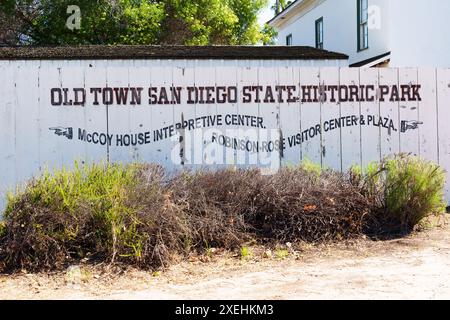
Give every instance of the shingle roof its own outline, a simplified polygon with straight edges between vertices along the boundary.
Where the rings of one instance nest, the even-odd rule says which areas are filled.
[[[348,59],[348,56],[344,54],[302,46],[188,46],[109,46],[100,45],[96,46],[71,46],[49,47],[19,46],[21,47],[0,47],[0,60],[63,60],[104,59],[223,59],[227,60],[234,59],[243,59],[256,60],[265,59],[288,60],[322,60],[326,59],[337,60],[341,60]]]

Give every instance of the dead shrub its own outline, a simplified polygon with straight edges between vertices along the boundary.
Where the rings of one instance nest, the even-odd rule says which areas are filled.
[[[285,168],[275,175],[262,177],[265,182],[261,184],[258,195],[253,202],[253,209],[247,216],[246,220],[250,222],[260,237],[270,240],[287,241],[291,242],[299,240],[314,242],[348,238],[361,233],[369,208],[369,204],[358,188],[352,185],[344,175],[330,171],[324,171],[318,174],[315,170],[310,171],[298,166],[298,168]]]
[[[245,220],[245,213],[252,209],[252,203],[257,195],[259,184],[259,170],[236,170],[228,169],[215,172],[204,171],[191,173],[183,172],[171,179],[167,186],[173,193],[173,201],[184,213],[186,218],[189,222],[191,232],[190,237],[190,246],[198,250],[202,250],[209,247],[221,247],[229,249],[234,249],[240,247],[242,243],[248,241],[252,238],[251,227]]]
[[[142,268],[148,268],[164,266],[171,262],[174,256],[187,253],[186,247],[186,243],[191,236],[191,231],[188,219],[184,212],[173,201],[172,191],[166,187],[168,177],[164,171],[160,166],[146,165],[141,167],[138,178],[139,183],[130,195],[127,203],[131,206],[135,207],[135,214],[127,216],[124,225],[131,229],[127,237],[121,240],[122,248],[120,258],[122,261],[134,264]]]
[[[301,241],[313,242],[339,240],[356,236],[380,226],[381,209],[386,194],[380,195],[381,181],[398,181],[402,184],[389,184],[392,198],[389,203],[396,204],[395,198],[404,199],[400,190],[409,191],[408,196],[394,212],[407,212],[417,218],[416,211],[425,212],[439,203],[442,185],[441,172],[432,167],[424,167],[416,164],[405,167],[400,163],[394,174],[370,181],[360,172],[350,171],[348,175],[322,169],[311,164],[285,168],[272,175],[262,175],[258,169],[230,169],[215,171],[181,172],[169,176],[159,165],[105,165],[77,166],[71,171],[64,170],[32,179],[24,190],[9,199],[4,221],[0,226],[0,269],[12,271],[20,269],[35,270],[59,269],[85,258],[114,263],[122,263],[152,269],[170,264],[175,256],[184,256],[194,252],[201,253],[210,248],[239,249],[250,241],[271,244]],[[396,213],[390,215],[396,224],[402,216]],[[426,187],[430,178],[433,182],[430,188]],[[422,202],[423,197],[428,198],[429,202]],[[416,223],[416,219],[403,221]]]
[[[228,248],[238,246],[251,238],[282,241],[320,241],[347,238],[361,233],[369,208],[369,204],[358,188],[351,184],[345,176],[329,171],[319,172],[298,167],[296,168],[285,168],[273,175],[261,175],[260,170],[225,170],[217,172],[185,174],[176,178],[171,183],[170,189],[174,190],[174,199],[178,205],[183,205],[188,214],[198,241]]]

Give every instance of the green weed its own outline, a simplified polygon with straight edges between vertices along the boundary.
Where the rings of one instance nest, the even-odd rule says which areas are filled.
[[[445,205],[443,193],[445,182],[445,173],[443,169],[436,164],[416,157],[405,155],[401,155],[384,159],[381,163],[369,165],[366,171],[367,192],[375,199],[374,205],[380,207],[374,211],[375,218],[379,223],[378,228],[382,228],[385,231],[391,231],[395,230],[405,232],[412,230],[417,224],[425,218],[433,214],[440,214],[445,212]]]
[[[275,256],[279,259],[281,260],[287,258],[289,255],[289,251],[286,249],[276,249],[275,252]]]
[[[248,246],[243,246],[243,248],[242,246],[240,250],[241,258],[244,259],[248,259],[252,257],[252,252],[251,248],[247,247]]]

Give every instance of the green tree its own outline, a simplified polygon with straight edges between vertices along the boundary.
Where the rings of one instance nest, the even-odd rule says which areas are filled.
[[[21,22],[22,39],[32,44],[45,45],[80,44],[114,44],[119,43],[130,44],[155,42],[158,36],[161,23],[164,18],[164,9],[162,4],[148,1],[120,0],[42,0],[38,1],[28,0],[5,0],[2,8],[6,14],[12,15]],[[66,25],[69,15],[67,11],[68,6],[76,4],[81,10],[82,28],[70,30]]]
[[[233,30],[234,40],[234,44],[238,44],[242,45],[247,44],[252,44],[260,42],[264,43],[268,40],[266,38],[272,30],[269,30],[270,27],[266,26],[261,30],[257,20],[260,10],[268,6],[268,0],[230,0],[230,5],[238,18],[238,22]]]
[[[294,1],[282,0],[276,0],[274,5],[271,7],[275,14],[278,14],[289,6]]]
[[[9,18],[13,18],[19,23],[15,30],[16,40],[25,43],[40,45],[107,44],[172,44],[205,45],[211,44],[244,45],[262,43],[266,44],[271,43],[275,33],[271,27],[259,25],[257,19],[259,12],[268,5],[268,0],[77,0],[2,0],[0,7],[1,12]],[[78,5],[81,10],[81,29],[67,29],[66,22],[69,16],[67,9],[69,5]]]
[[[230,7],[228,1],[218,0],[166,0],[165,3],[167,14],[163,28],[164,32],[161,38],[161,43],[172,44],[186,44],[193,45],[220,44],[231,43],[233,38],[233,29],[238,23],[238,19]]]

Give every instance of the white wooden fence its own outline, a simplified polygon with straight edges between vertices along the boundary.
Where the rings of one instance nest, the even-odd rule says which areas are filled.
[[[103,61],[74,61],[65,63],[48,61],[8,61],[0,64],[0,198],[4,198],[4,193],[44,169],[72,165],[75,159],[83,161],[144,161],[160,163],[171,169],[189,166],[237,164],[276,168],[280,165],[299,162],[306,158],[337,170],[345,170],[352,165],[364,165],[388,155],[401,152],[411,153],[436,162],[450,170],[450,69],[369,69],[326,67],[303,67],[294,62],[254,61],[136,60],[110,63]],[[447,183],[446,196],[450,201],[450,189]]]

